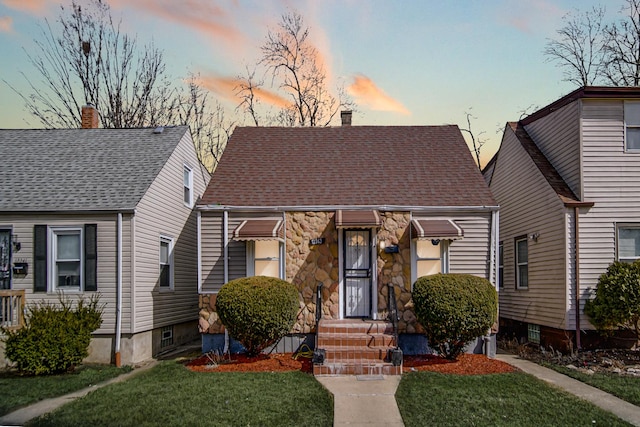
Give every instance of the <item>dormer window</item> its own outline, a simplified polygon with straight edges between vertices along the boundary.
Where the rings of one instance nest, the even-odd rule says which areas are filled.
[[[640,102],[636,101],[628,101],[624,103],[625,136],[625,149],[628,151],[640,151]]]
[[[193,207],[193,176],[192,169],[184,164],[183,173],[183,187],[184,191],[183,200],[185,205],[190,208]]]

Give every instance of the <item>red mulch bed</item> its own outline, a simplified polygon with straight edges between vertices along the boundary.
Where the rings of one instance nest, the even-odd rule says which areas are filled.
[[[503,373],[513,372],[517,369],[506,363],[495,359],[491,359],[482,354],[462,354],[456,361],[450,361],[438,356],[429,355],[411,356],[405,356],[403,362],[403,372],[420,371],[430,371],[448,374],[471,375],[477,375]]]
[[[250,358],[245,355],[239,354],[227,356],[214,367],[206,354],[190,361],[186,365],[190,370],[198,372],[280,372],[293,371],[312,372],[312,366],[311,359],[302,357],[294,360],[291,353],[262,355]],[[490,359],[483,355],[473,354],[463,354],[455,361],[450,361],[437,356],[425,355],[404,357],[403,372],[420,371],[430,371],[450,374],[473,375],[489,374],[513,372],[517,369],[508,364],[495,359]]]

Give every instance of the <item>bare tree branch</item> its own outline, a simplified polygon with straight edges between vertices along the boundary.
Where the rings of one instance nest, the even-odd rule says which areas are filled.
[[[478,167],[481,168],[480,156],[480,152],[482,147],[487,141],[480,138],[485,132],[483,131],[477,134],[477,138],[472,129],[472,120],[478,119],[469,111],[473,108],[471,106],[465,113],[467,124],[467,128],[460,128],[461,132],[466,132],[470,137],[472,142],[472,146],[473,152],[475,156]]]

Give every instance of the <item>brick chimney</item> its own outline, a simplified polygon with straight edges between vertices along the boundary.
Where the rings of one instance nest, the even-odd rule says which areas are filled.
[[[342,126],[351,126],[352,118],[352,111],[350,110],[343,110],[345,111],[341,111],[341,120]]]
[[[96,108],[93,104],[89,103],[82,107],[82,112],[81,127],[84,129],[93,129],[98,128],[99,124],[99,116],[98,112]]]

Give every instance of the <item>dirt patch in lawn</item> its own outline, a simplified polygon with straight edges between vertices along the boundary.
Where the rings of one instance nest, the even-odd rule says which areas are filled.
[[[190,370],[198,372],[275,372],[298,371],[312,373],[313,367],[310,358],[300,357],[294,359],[291,353],[260,355],[256,357],[249,357],[241,354],[218,357],[206,354],[185,363]],[[512,372],[516,369],[510,365],[495,359],[490,359],[483,355],[473,354],[463,354],[455,361],[450,361],[440,357],[431,355],[409,356],[404,356],[403,372],[420,371],[430,371],[450,374],[475,375],[490,374]]]

